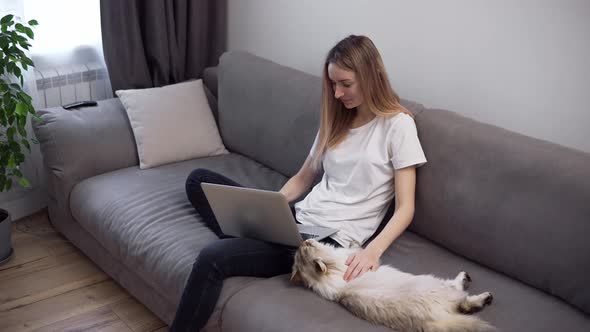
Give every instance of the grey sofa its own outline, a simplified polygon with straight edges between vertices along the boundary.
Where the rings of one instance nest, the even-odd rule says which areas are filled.
[[[118,99],[100,101],[98,107],[72,111],[55,108],[39,111],[45,122],[33,124],[41,145],[48,183],[50,219],[54,226],[127,290],[167,323],[171,321],[195,258],[203,247],[217,239],[202,223],[185,196],[184,185],[187,176],[195,168],[213,169],[249,187],[277,190],[298,170],[306,156],[319,125],[320,78],[241,52],[230,52],[221,56],[219,67],[206,69],[204,76],[208,96],[224,143],[231,154],[190,160],[140,171],[133,135],[125,112]],[[403,104],[415,114],[420,138],[429,163],[418,170],[416,212],[410,228],[383,254],[382,261],[412,273],[431,273],[441,277],[453,277],[461,270],[468,271],[473,279],[471,292],[493,291],[495,301],[479,315],[503,331],[590,331],[590,155],[469,119],[450,111],[426,108],[420,104],[404,100]],[[290,284],[288,274],[268,279],[237,277],[226,280],[216,310],[206,328],[210,331],[388,331],[356,318],[338,305],[324,300],[307,290]]]

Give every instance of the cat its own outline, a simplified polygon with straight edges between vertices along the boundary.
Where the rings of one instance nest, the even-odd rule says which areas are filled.
[[[348,257],[355,249],[339,248],[313,240],[307,240],[296,250],[291,280],[295,284],[303,284],[326,299],[339,303],[355,315],[375,324],[381,324],[405,332],[456,331],[492,331],[496,329],[478,317],[465,315],[482,310],[484,306],[491,304],[493,297],[489,291],[472,297],[465,291],[471,279],[466,272],[461,272],[455,279],[445,280],[429,275],[414,275],[400,271],[388,265],[382,265],[375,271],[370,271],[348,282],[342,279],[347,267],[345,263]]]

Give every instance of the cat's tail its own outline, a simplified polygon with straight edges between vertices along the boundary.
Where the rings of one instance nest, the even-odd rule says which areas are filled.
[[[495,328],[486,322],[474,316],[470,316],[459,314],[451,315],[444,319],[428,322],[426,325],[425,331],[432,332],[487,332],[496,331]]]

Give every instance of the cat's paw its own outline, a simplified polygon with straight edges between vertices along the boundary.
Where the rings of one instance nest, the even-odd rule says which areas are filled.
[[[466,282],[471,282],[472,280],[470,276],[467,272],[463,271],[460,273],[464,274],[464,279],[465,277]]]
[[[456,279],[458,282],[460,286],[459,288],[462,290],[466,290],[468,288],[469,284],[472,280],[468,273],[464,271],[463,271],[461,272],[460,272]]]
[[[492,304],[493,300],[493,296],[491,292],[487,292],[483,294],[485,295],[483,302],[484,305],[488,305]]]

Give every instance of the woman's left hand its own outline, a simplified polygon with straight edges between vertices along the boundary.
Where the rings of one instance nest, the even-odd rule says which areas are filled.
[[[379,259],[380,255],[376,252],[368,248],[365,248],[349,256],[345,264],[349,267],[348,268],[344,275],[344,280],[348,282],[362,275],[368,271],[376,271],[380,264]]]

